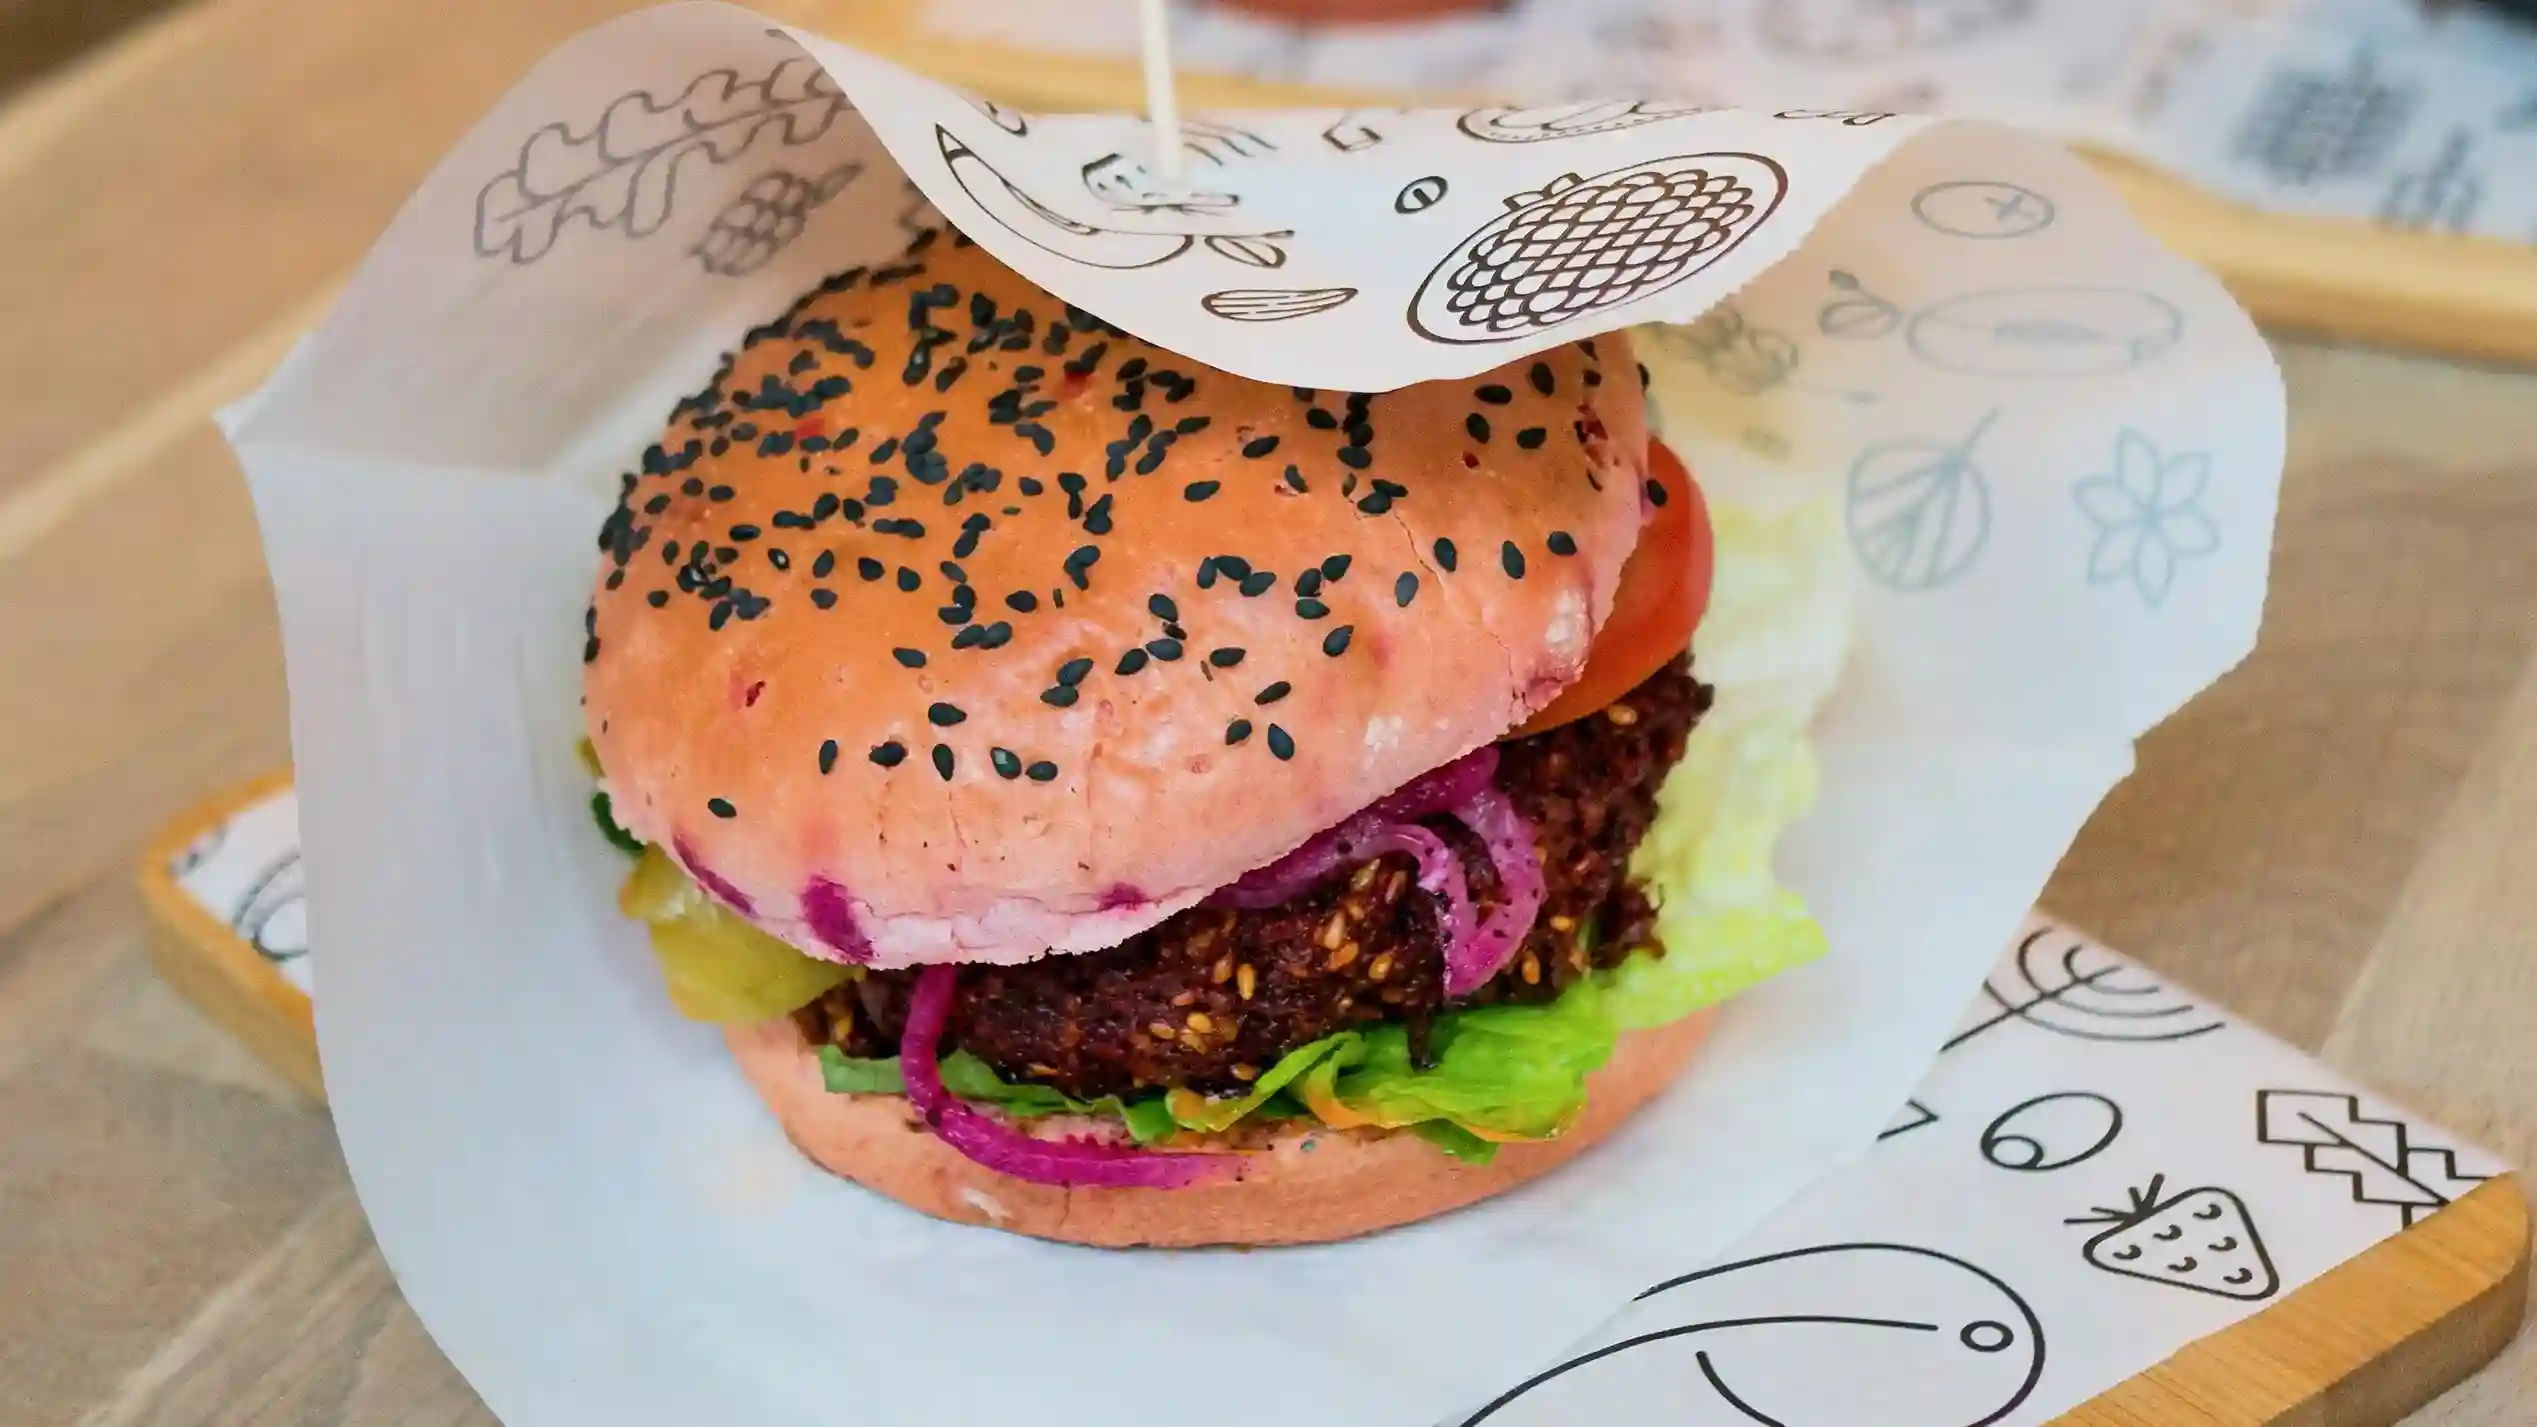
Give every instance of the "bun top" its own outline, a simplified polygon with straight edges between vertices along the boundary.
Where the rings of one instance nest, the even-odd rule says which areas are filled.
[[[1009,962],[1117,944],[1417,776],[1497,737],[1577,677],[1639,532],[1646,449],[1637,365],[1618,333],[1540,353],[1478,377],[1371,396],[1262,385],[1177,357],[1050,296],[962,239],[920,243],[900,263],[838,275],[748,340],[705,392],[680,404],[604,526],[585,657],[586,715],[620,821],[757,924],[813,954],[888,966],[948,960]]]

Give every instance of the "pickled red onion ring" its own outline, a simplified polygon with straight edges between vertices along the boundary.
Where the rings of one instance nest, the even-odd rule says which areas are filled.
[[[1495,745],[1486,745],[1419,777],[1371,805],[1366,811],[1388,821],[1410,821],[1448,812],[1491,787],[1499,764],[1499,751]]]
[[[936,1135],[969,1159],[995,1171],[1032,1183],[1062,1186],[1180,1188],[1230,1172],[1236,1161],[1232,1156],[1148,1151],[1124,1145],[1038,1139],[979,1111],[949,1093],[941,1079],[937,1055],[956,989],[957,968],[946,963],[929,966],[917,980],[900,1046],[901,1075],[908,1096]]]
[[[1470,924],[1471,915],[1459,866],[1441,844],[1393,844],[1368,852],[1361,844],[1378,829],[1401,827],[1422,818],[1448,812],[1490,786],[1499,760],[1495,746],[1486,746],[1411,781],[1342,823],[1319,834],[1285,856],[1219,889],[1206,900],[1210,906],[1258,909],[1282,905],[1305,892],[1343,865],[1392,852],[1408,852],[1420,859],[1422,889],[1446,898],[1448,930]]]
[[[1547,893],[1531,827],[1493,781],[1499,759],[1495,747],[1485,747],[1425,775],[1283,857],[1210,895],[1207,905],[1251,909],[1280,906],[1309,891],[1342,867],[1396,852],[1412,854],[1419,862],[1419,887],[1440,899],[1445,952],[1444,990],[1448,999],[1466,996],[1505,968],[1539,915]],[[1416,825],[1414,818],[1452,815],[1483,841],[1500,886],[1500,906],[1480,924],[1458,857],[1433,833]]]
[[[1490,785],[1452,810],[1452,815],[1483,841],[1499,883],[1500,903],[1471,937],[1449,941],[1443,988],[1448,999],[1471,993],[1504,968],[1535,923],[1546,898],[1546,886],[1534,842],[1534,830],[1502,791]]]

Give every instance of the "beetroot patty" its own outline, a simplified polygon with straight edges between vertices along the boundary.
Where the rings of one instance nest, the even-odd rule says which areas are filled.
[[[1397,854],[1342,874],[1285,906],[1255,910],[1193,908],[1107,951],[1049,957],[1026,965],[964,969],[945,1044],[978,1055],[1007,1079],[1039,1081],[1083,1099],[1157,1086],[1231,1092],[1292,1049],[1352,1025],[1398,1019],[1418,1028],[1445,1006],[1435,900],[1416,888],[1411,859]],[[1650,909],[1624,876],[1629,858],[1654,816],[1657,791],[1713,697],[1682,661],[1657,673],[1620,702],[1588,719],[1502,745],[1497,781],[1536,830],[1547,890],[1541,918],[1503,972],[1461,1004],[1547,1001],[1584,972],[1652,943]],[[808,1035],[864,1057],[894,1055],[915,972],[881,972],[841,986],[796,1015]],[[1428,823],[1459,853],[1481,914],[1496,904],[1497,881],[1479,841],[1449,819]]]

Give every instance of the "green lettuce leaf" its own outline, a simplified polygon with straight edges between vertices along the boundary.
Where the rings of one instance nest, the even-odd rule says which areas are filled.
[[[1007,1082],[982,1060],[966,1050],[957,1050],[940,1060],[940,1072],[946,1089],[967,1102],[991,1106],[1013,1119],[1032,1119],[1064,1114],[1107,1116],[1121,1119],[1139,1144],[1151,1143],[1169,1136],[1182,1128],[1163,1107],[1161,1092],[1126,1101],[1116,1095],[1082,1102],[1044,1085]],[[825,1088],[831,1093],[905,1095],[905,1085],[899,1058],[853,1058],[833,1044],[820,1046],[819,1057]]]

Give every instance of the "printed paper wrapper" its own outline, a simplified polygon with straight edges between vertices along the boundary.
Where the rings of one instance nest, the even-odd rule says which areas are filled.
[[[511,1427],[588,1423],[1088,1421],[1126,1407],[1240,1423],[1427,1424],[1485,1401],[1643,1289],[1649,1264],[1698,1264],[1873,1140],[2143,732],[2246,653],[2259,619],[2284,434],[2278,375],[2248,322],[2209,278],[2159,251],[2072,158],[2006,131],[1861,112],[1713,112],[1627,101],[1531,110],[1220,115],[1191,125],[1186,181],[1157,178],[1137,119],[1017,115],[732,7],[687,4],[590,31],[542,63],[425,181],[323,326],[229,423],[262,519],[286,634],[312,937],[330,948],[318,1033],[344,1151],[383,1250],[435,1338]],[[706,1029],[679,1021],[611,891],[623,864],[589,829],[576,700],[593,538],[635,453],[737,337],[831,270],[887,260],[936,211],[1055,294],[1202,363],[1270,382],[1368,390],[1467,376],[1541,348],[1644,322],[1677,322],[1667,435],[1722,498],[1838,501],[1856,560],[1856,645],[1818,728],[1823,794],[1780,860],[1827,930],[1832,954],[1733,1003],[1687,1080],[1609,1144],[1549,1180],[1464,1213],[1351,1245],[1257,1253],[1103,1254],[919,1218],[802,1164]]]

